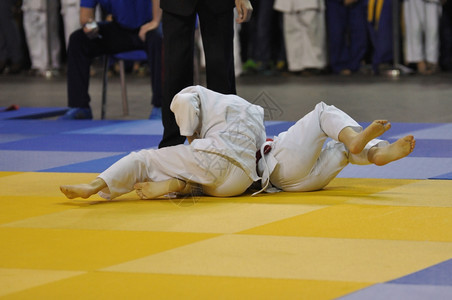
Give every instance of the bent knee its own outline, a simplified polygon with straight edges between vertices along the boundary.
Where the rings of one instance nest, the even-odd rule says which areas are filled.
[[[240,195],[244,193],[251,184],[252,182],[248,183],[250,184],[242,184],[244,183],[233,185],[235,186],[228,185],[224,185],[212,187],[207,186],[203,187],[204,194],[211,196],[218,197],[231,197]]]

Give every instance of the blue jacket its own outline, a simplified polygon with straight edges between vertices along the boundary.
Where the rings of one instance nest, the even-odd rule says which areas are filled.
[[[141,27],[142,25],[151,21],[153,17],[152,12],[152,0],[81,0],[80,7],[95,8],[97,4],[100,4],[103,10],[107,13],[112,15],[115,21],[125,28],[134,29]]]

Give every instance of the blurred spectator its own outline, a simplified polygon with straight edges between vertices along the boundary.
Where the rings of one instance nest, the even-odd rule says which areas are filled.
[[[440,54],[439,63],[442,70],[447,71],[452,71],[452,0],[443,0],[443,7],[442,14],[440,20]]]
[[[161,65],[162,35],[160,26],[161,12],[158,0],[137,0],[132,2],[109,0],[81,0],[80,22],[84,26],[71,34],[68,49],[67,81],[68,89],[68,105],[70,109],[61,119],[65,120],[80,119],[92,119],[92,112],[90,106],[89,84],[91,63],[94,58],[106,54],[112,54],[136,50],[146,50],[148,61],[151,71],[152,103],[156,108],[161,106],[162,89],[161,75],[162,69]],[[98,23],[94,21],[96,9],[98,4],[108,13],[112,15],[113,21]]]
[[[283,28],[283,20],[281,12],[274,10],[274,0],[260,0],[256,2],[256,6],[254,12],[254,16],[256,24],[254,33],[256,37],[255,39],[254,52],[254,59],[257,65],[256,67],[258,72],[267,75],[271,75],[276,70],[282,70],[285,66],[285,46]]]
[[[23,54],[20,33],[16,22],[14,19],[12,10],[15,0],[0,0],[0,73],[2,73],[6,66],[9,65],[9,73],[18,73],[21,69],[23,61]]]
[[[378,74],[385,69],[392,68],[393,56],[393,0],[368,0],[368,10],[367,15],[369,34],[372,47],[372,66],[374,74]]]
[[[256,28],[256,18],[252,17],[248,22],[240,24],[239,35],[240,57],[242,64],[243,75],[254,73],[256,69],[256,64],[253,59],[255,50],[254,50],[256,43],[256,34],[255,36]],[[259,0],[250,0],[251,6],[256,7]]]
[[[328,42],[329,62],[333,73],[345,75],[350,75],[351,73],[359,71],[362,61],[366,53],[368,45],[368,38],[366,18],[367,13],[366,8],[367,0],[326,0],[326,18]]]
[[[80,8],[80,0],[61,0],[61,14],[63,19],[64,27],[64,33],[66,49],[68,47],[70,35],[76,30],[80,28],[80,16],[79,12]]]
[[[417,71],[421,74],[428,75],[438,71],[439,51],[439,21],[441,13],[441,5],[440,0],[404,0],[403,5],[405,28],[405,57],[408,64],[413,63],[417,65]]]
[[[302,1],[292,0],[275,0],[274,8],[279,11],[283,12],[283,20],[284,36],[288,68],[292,72],[317,72],[326,67],[327,54],[326,49],[325,7],[324,0],[306,0]]]
[[[60,55],[61,47],[58,29],[58,20],[59,16],[58,7],[58,1],[34,0],[23,0],[22,8],[23,12],[23,20],[30,57],[31,63],[31,74],[36,75],[47,75],[47,71],[60,69]],[[47,2],[51,5],[47,8]],[[48,32],[51,35],[48,37]]]

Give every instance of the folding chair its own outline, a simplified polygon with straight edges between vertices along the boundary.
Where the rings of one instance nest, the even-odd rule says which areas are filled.
[[[147,61],[147,55],[145,51],[141,50],[132,51],[119,53],[111,56],[119,61],[120,77],[121,91],[122,97],[123,115],[127,116],[129,112],[128,108],[128,104],[127,91],[125,79],[125,70],[124,61]],[[104,55],[103,78],[102,94],[101,115],[101,119],[105,119],[107,100],[107,89],[108,77],[109,55]]]

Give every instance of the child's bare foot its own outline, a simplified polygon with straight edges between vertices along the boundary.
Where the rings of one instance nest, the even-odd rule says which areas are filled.
[[[376,138],[380,136],[385,132],[391,128],[391,124],[386,120],[375,120],[367,127],[361,132],[352,137],[346,145],[349,151],[353,154],[359,154],[371,140]]]
[[[141,199],[153,199],[158,197],[161,196],[159,192],[155,189],[159,186],[153,187],[155,186],[155,182],[140,182],[142,183],[137,183],[133,186],[136,192]]]
[[[412,135],[408,135],[385,147],[374,147],[369,150],[369,161],[376,165],[381,166],[386,164],[400,159],[407,156],[414,150],[416,141]]]
[[[156,182],[146,182],[136,183],[134,186],[136,192],[141,199],[154,199],[172,192],[178,192],[184,189],[187,184],[183,181],[175,178],[167,180]]]
[[[67,198],[72,199],[80,197],[85,199],[107,187],[107,185],[104,180],[100,178],[97,178],[88,184],[66,185],[60,186],[60,188],[61,192],[65,194]]]
[[[65,194],[67,198],[72,199],[80,197],[85,199],[90,197],[90,196],[94,194],[92,187],[90,184],[80,184],[76,185],[68,185],[60,186],[60,190]]]

